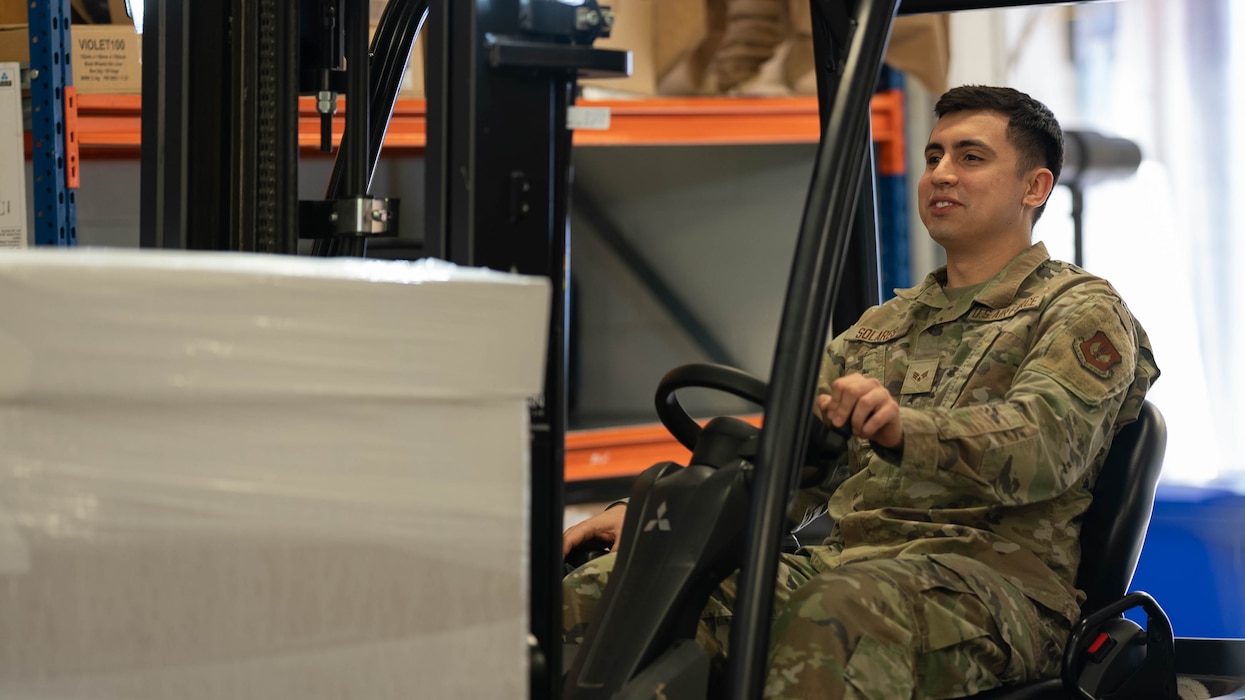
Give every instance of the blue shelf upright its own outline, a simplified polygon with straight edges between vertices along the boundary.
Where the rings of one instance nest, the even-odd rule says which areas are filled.
[[[35,244],[43,246],[75,246],[77,242],[76,219],[77,151],[74,125],[76,108],[70,60],[71,37],[70,26],[70,0],[28,0],[28,23],[30,42],[31,123],[34,197]]]
[[[879,154],[876,172],[879,256],[880,260],[882,300],[894,297],[893,289],[910,287],[919,280],[913,280],[909,251],[909,222],[908,181],[904,132],[904,78],[902,73],[889,67],[883,67],[879,81],[878,92],[892,108],[888,147],[894,152]]]

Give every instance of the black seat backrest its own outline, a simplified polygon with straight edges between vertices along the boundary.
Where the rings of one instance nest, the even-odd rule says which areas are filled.
[[[1123,427],[1115,437],[1093,490],[1093,500],[1084,517],[1080,538],[1082,550],[1076,585],[1088,595],[1081,609],[1085,615],[1123,596],[1126,592],[1136,568],[1152,511],[1156,488],[1162,466],[1167,434],[1165,422],[1157,408],[1147,401],[1143,404],[1137,420]]]

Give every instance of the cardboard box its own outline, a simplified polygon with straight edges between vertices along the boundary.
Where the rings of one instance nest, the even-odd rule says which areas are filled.
[[[26,24],[28,20],[28,3],[23,0],[0,0],[0,25],[11,24]],[[114,24],[132,23],[126,12],[126,0],[107,0],[106,6],[108,10],[109,21]],[[96,11],[95,6],[100,6],[99,0],[93,0],[89,2],[85,0],[72,0],[71,8],[78,11],[79,16],[85,16],[101,14],[102,6]],[[88,9],[87,5],[91,5],[93,9]]]
[[[607,97],[614,93],[638,95],[721,95],[713,61],[728,31],[726,0],[603,0],[616,14],[611,37],[595,42],[597,48],[627,49],[633,52],[633,72],[630,78],[580,80],[589,97]],[[732,87],[732,94],[771,96],[815,93],[810,10],[807,0],[774,0],[765,8],[785,29],[785,35],[776,38],[772,57],[760,64],[755,76],[741,85]],[[938,94],[945,90],[949,60],[948,21],[944,14],[897,18],[886,56],[886,63],[921,80],[930,91]]]
[[[920,81],[925,89],[936,96],[948,90],[947,78],[950,60],[950,19],[948,14],[924,14],[898,17],[893,24],[885,57],[887,65]],[[811,49],[812,19],[808,2],[793,2],[791,12],[793,26],[797,35],[808,38],[809,52],[800,58],[804,65],[792,66],[790,71],[809,73],[813,87],[808,91],[815,94],[815,78],[812,74],[813,68]]]
[[[406,99],[422,99],[426,97],[425,78],[426,54],[426,41],[417,40],[413,48],[403,80],[402,87],[399,94],[399,98]]]
[[[80,94],[106,93],[117,94],[136,94],[141,92],[141,38],[131,24],[105,24],[93,25],[80,24],[72,26],[70,54],[73,83]],[[0,26],[0,61],[14,61],[27,64],[29,58],[29,40],[26,25]]]
[[[15,24],[25,24],[28,20],[28,12],[26,4],[23,0],[0,0],[0,25]]]
[[[663,77],[681,60],[695,52],[708,33],[707,0],[609,0],[603,3],[614,11],[615,21],[610,38],[596,40],[594,48],[630,50],[634,59],[631,77],[581,80],[579,84],[613,92],[655,95],[661,92],[659,85]]]
[[[0,26],[0,62],[6,62],[27,63],[29,55],[29,44],[26,24],[9,24]]]
[[[133,21],[127,13],[126,0],[109,0],[108,5],[110,12],[110,22],[113,24],[130,24],[132,27]]]
[[[72,30],[71,60],[74,84],[81,94],[101,93],[122,94],[141,94],[142,78],[142,37],[137,34],[132,24],[108,24],[104,25],[75,25]]]
[[[74,84],[80,94],[102,93],[136,94],[141,92],[141,38],[134,29],[132,20],[126,12],[126,0],[107,0],[109,23],[96,24],[76,22],[72,25],[70,53]],[[29,61],[29,37],[26,24],[28,19],[26,4],[23,0],[0,0],[0,61],[13,61],[25,64]],[[79,8],[79,14],[85,14],[84,8]]]
[[[388,0],[369,0],[369,8],[370,24],[374,27],[379,21],[388,2]]]

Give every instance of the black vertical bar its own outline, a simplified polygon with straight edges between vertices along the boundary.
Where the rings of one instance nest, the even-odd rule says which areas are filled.
[[[346,115],[345,131],[341,148],[338,153],[338,160],[343,159],[344,185],[342,194],[349,198],[366,195],[368,186],[368,174],[370,113],[369,102],[369,58],[368,41],[369,3],[357,0],[345,3],[345,23],[346,31],[345,44],[347,72]]]
[[[141,137],[141,201],[140,246],[155,248],[185,248],[187,175],[188,126],[187,91],[182,88],[188,83],[189,49],[189,30],[186,0],[167,0],[150,4],[145,10],[143,51]]]
[[[531,522],[532,557],[531,590],[533,594],[531,629],[541,647],[546,669],[543,675],[533,674],[531,697],[554,699],[560,691],[562,670],[561,613],[561,585],[562,571],[561,544],[565,505],[564,487],[565,441],[568,416],[568,377],[571,249],[570,238],[570,205],[573,188],[572,131],[566,124],[568,109],[573,102],[574,84],[571,74],[553,78],[551,140],[554,146],[551,174],[551,233],[547,265],[553,293],[543,406],[533,408],[532,416],[533,435],[532,464],[542,466],[532,474],[533,508]],[[543,433],[536,429],[544,423]]]
[[[232,0],[229,50],[231,59],[230,88],[228,92],[229,121],[232,144],[230,166],[225,170],[233,176],[223,180],[229,200],[227,236],[212,246],[237,251],[257,251],[257,211],[259,183],[258,136],[259,100],[257,78],[260,72],[258,51],[259,35],[259,2],[252,0]]]
[[[149,5],[144,16],[141,199],[140,246],[162,248],[225,249],[228,245],[229,197],[231,138],[229,115],[231,78],[221,79],[230,75],[230,4],[198,0],[169,0]]]
[[[234,105],[233,91],[237,88],[232,79],[220,79],[231,75],[232,65],[231,46],[235,39],[231,31],[232,13],[231,3],[214,0],[181,0],[189,10],[189,22],[184,39],[187,47],[187,82],[172,87],[185,95],[186,111],[183,117],[187,126],[188,140],[185,179],[187,186],[184,248],[204,250],[223,250],[229,248],[229,201],[233,170],[230,166],[229,155],[234,149],[234,135],[230,125],[230,115]]]
[[[780,535],[807,438],[818,363],[835,299],[835,285],[844,260],[868,142],[869,106],[899,0],[858,0],[846,60],[828,112],[800,229],[775,350],[765,424],[761,432],[747,536],[738,581],[738,599],[730,635],[727,681],[730,699],[749,700],[763,695]],[[813,0],[814,21],[830,3]]]
[[[425,166],[425,252],[429,257],[447,258],[452,196],[458,191],[450,174],[451,157],[464,149],[466,143],[455,143],[465,139],[471,114],[464,101],[468,99],[469,90],[460,88],[451,92],[450,88],[458,74],[473,75],[476,52],[471,50],[475,21],[475,2],[454,2],[450,0],[431,0],[427,25],[426,101],[427,109]],[[452,116],[464,120],[455,123]]]
[[[370,3],[359,0],[345,3],[346,25],[345,48],[347,63],[346,117],[344,138],[337,159],[345,159],[343,170],[346,198],[361,197],[367,194],[371,170],[369,166],[370,146],[370,68],[368,32]],[[361,257],[366,253],[366,238],[353,236],[342,241],[342,251],[345,255]]]
[[[488,50],[491,38],[521,35],[520,10],[524,0],[433,0],[428,21],[428,125],[426,227],[426,252],[456,263],[548,277],[554,287],[544,394],[531,406],[530,626],[539,646],[540,659],[534,659],[531,693],[536,698],[557,697],[561,667],[560,617],[561,613],[560,564],[566,412],[566,323],[569,282],[568,202],[570,193],[570,134],[566,128],[566,114],[572,98],[574,70],[520,69],[492,64]]]
[[[206,236],[210,247],[249,252],[294,253],[297,243],[297,5],[286,0],[233,0],[228,39],[231,73],[225,103],[229,118],[231,141],[231,164],[221,175],[221,188],[229,197],[228,235]]]
[[[299,4],[288,0],[268,0],[261,15],[261,64],[267,72],[258,79],[261,108],[260,139],[260,156],[263,166],[261,181],[263,190],[259,195],[264,209],[260,227],[261,239],[258,249],[264,253],[297,254],[298,166],[298,134]]]
[[[881,273],[880,266],[876,183],[873,148],[865,148],[865,158],[847,252],[847,259],[841,273],[837,296],[832,311],[831,333],[837,333],[851,326],[867,308],[877,305],[881,300]]]
[[[142,212],[139,244],[144,247],[295,252],[297,243],[297,6],[280,0],[218,2],[206,0],[171,0],[149,4],[144,18],[142,136]]]

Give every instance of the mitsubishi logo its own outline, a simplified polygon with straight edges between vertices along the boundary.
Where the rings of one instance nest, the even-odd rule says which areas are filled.
[[[671,531],[671,526],[669,520],[665,518],[667,507],[666,502],[663,501],[657,508],[657,517],[647,522],[642,531],[647,532],[651,531],[655,528],[661,531]]]

